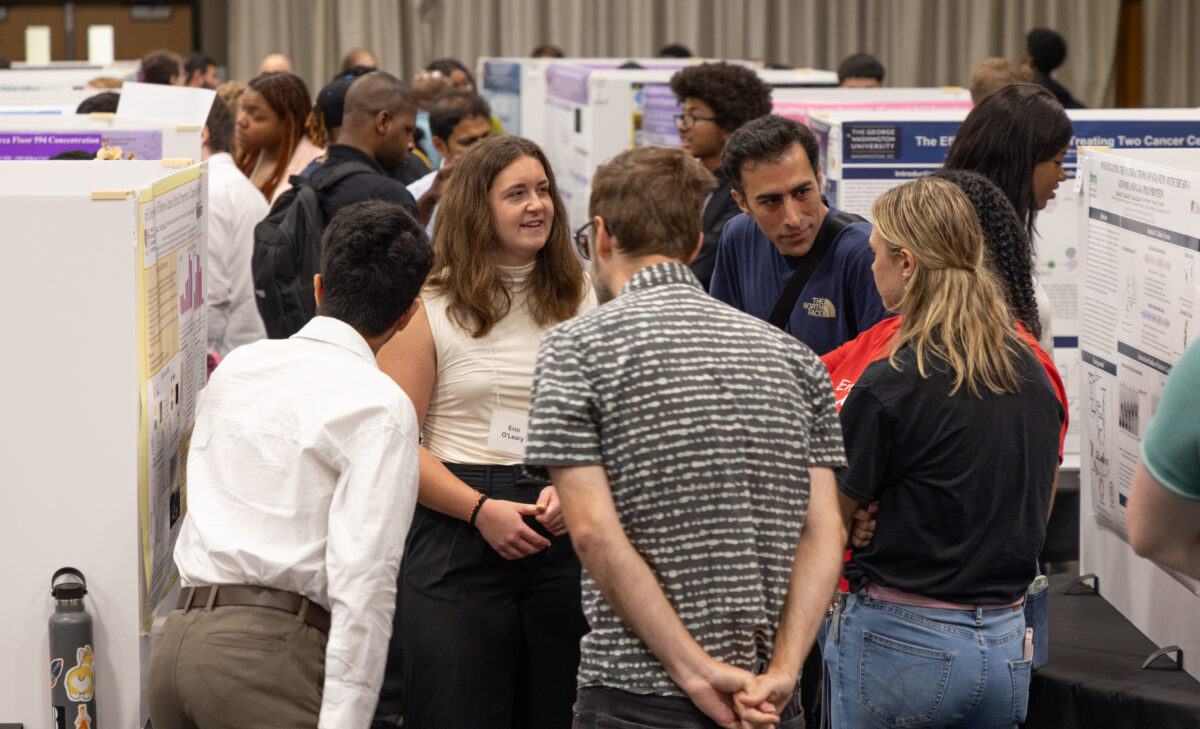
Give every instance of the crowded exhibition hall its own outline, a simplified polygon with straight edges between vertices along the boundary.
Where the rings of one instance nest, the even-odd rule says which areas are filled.
[[[0,240],[8,273],[0,301],[13,349],[5,359],[0,583],[0,729],[605,729],[1200,729],[1200,178],[1200,3],[1187,0],[170,0],[140,4],[84,1],[0,3]]]

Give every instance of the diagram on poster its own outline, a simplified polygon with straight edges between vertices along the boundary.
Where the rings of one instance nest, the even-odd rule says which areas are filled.
[[[1200,244],[1200,175],[1110,155],[1097,154],[1087,162],[1087,243],[1081,299],[1081,360],[1086,380],[1086,462],[1092,507],[1099,523],[1127,539],[1126,509],[1131,482],[1139,461],[1141,441],[1158,406],[1169,371],[1191,339],[1196,313],[1195,261]],[[1200,595],[1200,582],[1179,577],[1194,592]]]
[[[207,180],[200,167],[191,167],[139,191],[140,297],[139,317],[143,333],[142,376],[143,380],[140,485],[144,560],[146,577],[146,618],[165,594],[175,573],[172,552],[186,508],[186,456],[197,396],[207,379],[206,320],[202,282],[206,265],[206,220]]]

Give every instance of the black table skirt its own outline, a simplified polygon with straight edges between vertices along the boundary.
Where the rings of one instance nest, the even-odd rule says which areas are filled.
[[[1200,683],[1181,670],[1141,669],[1142,663],[1157,647],[1099,595],[1063,595],[1063,591],[1075,575],[1056,575],[1050,577],[1050,646],[1049,663],[1034,673],[1031,684],[1029,713],[1024,727],[1035,729],[1151,729],[1200,729]],[[1184,661],[1200,661],[1200,656],[1185,656]],[[1155,665],[1170,665],[1166,659],[1160,658]]]

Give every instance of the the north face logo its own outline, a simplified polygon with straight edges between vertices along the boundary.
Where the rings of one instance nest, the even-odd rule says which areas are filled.
[[[812,301],[803,303],[803,307],[809,316],[824,318],[836,318],[836,309],[833,303],[829,300],[824,298],[814,297]]]

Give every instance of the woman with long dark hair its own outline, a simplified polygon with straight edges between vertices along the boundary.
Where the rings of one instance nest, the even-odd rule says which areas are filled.
[[[272,204],[290,186],[289,177],[301,173],[310,162],[323,154],[324,150],[313,143],[305,131],[305,123],[313,104],[303,80],[291,73],[273,72],[259,75],[250,81],[239,100],[236,117],[237,165]]]
[[[523,438],[537,350],[543,334],[552,326],[594,306],[596,300],[571,244],[565,210],[550,166],[538,145],[517,136],[482,139],[463,155],[443,195],[433,234],[435,264],[412,323],[380,353],[380,364],[412,397],[422,429],[419,505],[407,543],[400,589],[400,627],[404,661],[405,727],[569,727],[581,636],[586,630],[580,603],[580,565],[571,547],[554,487],[523,473]]]
[[[1013,84],[990,94],[972,110],[960,128],[950,149],[944,167],[949,170],[960,169],[981,173],[997,185],[1009,199],[1032,241],[1037,213],[1046,207],[1059,183],[1067,179],[1062,165],[1073,134],[1073,126],[1062,106],[1046,89],[1034,84]],[[1038,337],[1045,351],[1053,352],[1049,299],[1034,279],[1034,287],[1041,313]]]
[[[1059,182],[1067,179],[1062,166],[1073,132],[1072,123],[1055,97],[1043,88],[1033,84],[1014,84],[994,92],[973,109],[960,128],[950,149],[944,167],[948,169],[964,169],[978,172],[989,178],[1006,194],[1028,232],[1032,235],[1037,212],[1045,208]]]
[[[830,683],[828,710],[835,728],[915,724],[945,727],[1013,727],[1025,717],[1031,659],[1020,604],[1036,572],[1058,460],[1059,439],[1065,411],[1037,357],[1016,331],[1000,285],[984,265],[983,235],[970,201],[954,183],[925,177],[886,192],[873,206],[873,273],[885,307],[904,315],[886,356],[868,365],[842,404],[841,417],[849,465],[839,476],[843,516],[848,522],[869,503],[880,504],[873,538],[855,551],[845,571],[851,589],[827,624],[823,647]]]

